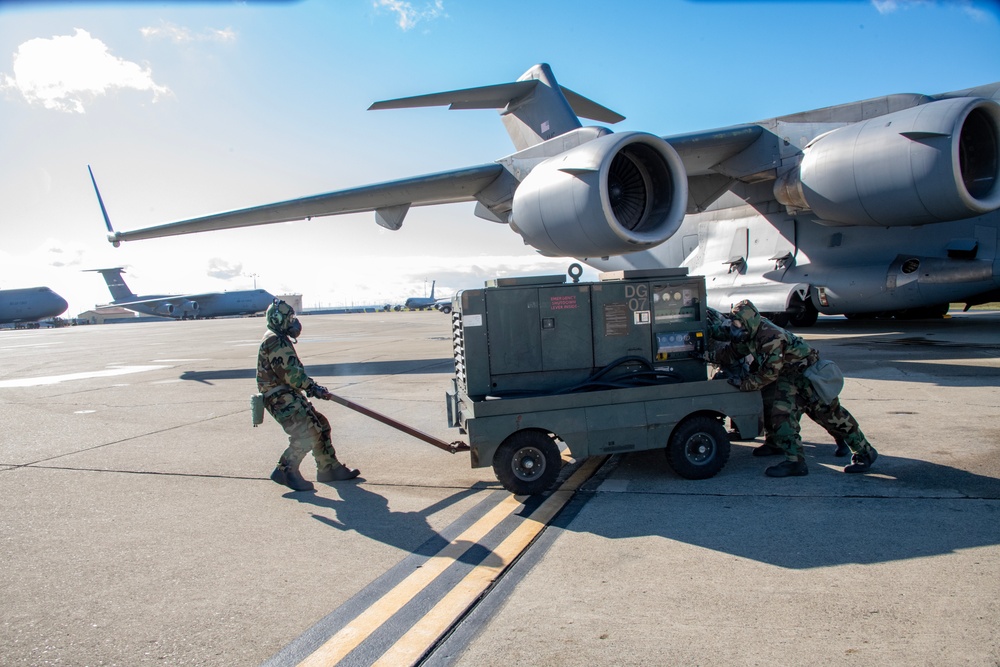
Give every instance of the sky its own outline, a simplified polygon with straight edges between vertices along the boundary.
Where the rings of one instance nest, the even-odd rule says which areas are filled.
[[[111,247],[87,171],[91,165],[115,229],[126,230],[394,179],[488,163],[515,152],[495,111],[439,108],[365,111],[374,101],[514,81],[535,63],[550,63],[559,83],[626,116],[611,130],[640,130],[664,136],[727,126],[894,93],[940,93],[1000,81],[1000,3],[926,1],[750,2],[638,0],[556,2],[452,0],[355,0],[284,2],[154,2],[53,3],[0,1],[0,289],[47,285],[70,301],[69,317],[111,299],[101,277],[83,270],[124,265],[128,283],[138,294],[218,291],[261,287],[275,294],[299,293],[308,307],[403,302],[408,296],[424,296],[434,280],[440,297],[496,277],[563,273],[572,260],[540,257],[506,226],[474,218],[472,203],[412,208],[399,232],[378,228],[371,213],[133,242]]]

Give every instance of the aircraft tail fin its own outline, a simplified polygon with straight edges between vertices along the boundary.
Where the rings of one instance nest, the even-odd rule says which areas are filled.
[[[116,268],[96,269],[88,270],[100,273],[103,277],[113,298],[113,302],[121,302],[134,301],[137,297],[128,286],[125,282],[122,275],[125,267],[114,267]]]
[[[436,280],[432,280],[432,287],[431,289],[429,298],[433,300],[434,298],[435,292],[435,288]]]
[[[581,127],[579,117],[609,123],[617,123],[625,117],[558,84],[548,64],[537,64],[527,71],[515,82],[377,102],[370,106],[369,110],[409,108],[448,105],[450,109],[499,109],[504,124],[516,149],[520,151]]]

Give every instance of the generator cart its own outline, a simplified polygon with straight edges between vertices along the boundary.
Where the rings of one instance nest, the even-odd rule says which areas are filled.
[[[581,271],[576,264],[571,284],[564,275],[490,280],[483,289],[463,290],[451,302],[456,372],[447,396],[449,425],[468,435],[472,467],[492,466],[499,481],[515,495],[543,493],[556,479],[561,464],[560,441],[577,460],[593,455],[664,449],[669,466],[684,479],[705,479],[718,473],[728,460],[731,445],[724,421],[726,417],[741,439],[755,438],[762,430],[762,405],[760,392],[742,392],[724,381],[708,379],[708,368],[702,357],[708,339],[704,277],[687,275],[687,269],[602,273],[600,282],[577,282]]]

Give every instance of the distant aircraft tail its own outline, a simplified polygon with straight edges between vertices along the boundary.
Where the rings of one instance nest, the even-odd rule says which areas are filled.
[[[114,302],[127,302],[136,300],[137,297],[126,284],[123,278],[122,273],[125,267],[114,267],[116,268],[94,269],[88,271],[98,272],[104,277]]]
[[[515,82],[377,102],[370,106],[368,110],[409,108],[448,105],[450,109],[499,109],[504,124],[516,149],[520,151],[581,127],[579,117],[612,124],[621,121],[625,117],[558,84],[548,64],[537,64],[527,71]]]
[[[434,299],[435,289],[436,280],[432,280],[432,288],[430,292],[429,298],[433,300]]]

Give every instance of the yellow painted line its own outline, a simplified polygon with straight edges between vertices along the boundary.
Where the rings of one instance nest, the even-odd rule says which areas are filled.
[[[511,514],[523,505],[512,496],[508,496],[479,520],[397,585],[328,640],[313,653],[300,663],[300,667],[315,667],[336,664],[355,648],[444,571],[469,550],[492,529]]]
[[[591,457],[558,489],[493,551],[491,560],[499,564],[477,566],[434,607],[373,664],[377,667],[396,667],[415,664],[434,643],[450,628],[496,579],[528,546],[546,526],[555,515],[569,500],[582,483],[588,479],[607,457]]]

